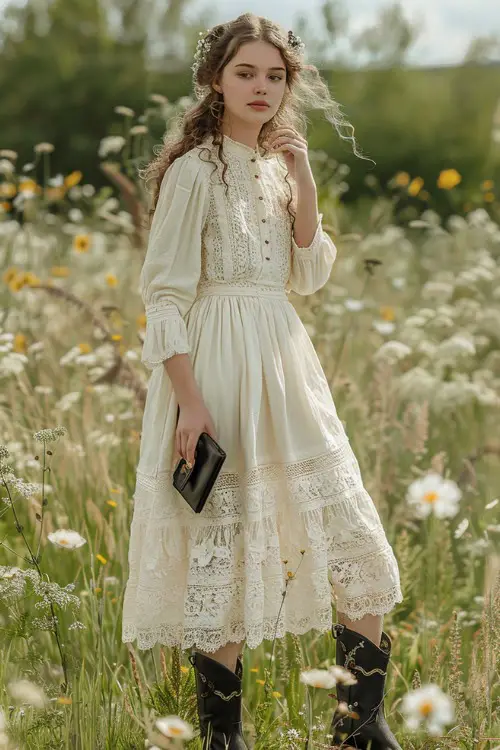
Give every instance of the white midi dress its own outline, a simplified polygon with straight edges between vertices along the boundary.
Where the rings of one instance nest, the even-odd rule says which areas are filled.
[[[313,344],[288,295],[290,289],[301,295],[313,293],[327,283],[336,255],[336,248],[322,227],[322,214],[310,246],[297,247],[287,206],[290,193],[283,157],[270,155],[223,136],[223,161],[211,137],[174,161],[164,175],[139,282],[148,320],[141,361],[151,370],[143,419],[128,555],[129,575],[124,594],[122,640],[145,650],[157,643],[212,652],[229,642],[245,641],[253,649],[265,639],[332,628],[332,606],[356,620],[367,613],[384,614],[402,601],[398,565],[373,502],[363,484],[359,468]],[[163,361],[177,353],[189,353],[197,383],[227,458],[202,512],[196,515],[172,485],[178,403]]]

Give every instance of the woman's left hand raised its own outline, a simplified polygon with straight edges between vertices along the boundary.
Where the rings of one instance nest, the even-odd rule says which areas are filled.
[[[270,133],[266,140],[270,153],[283,152],[288,171],[296,182],[298,187],[302,185],[307,186],[314,182],[311,168],[308,156],[308,145],[307,140],[292,128],[286,127],[280,127]]]

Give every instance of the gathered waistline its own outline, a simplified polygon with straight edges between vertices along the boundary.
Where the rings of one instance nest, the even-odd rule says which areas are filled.
[[[213,295],[227,296],[247,296],[273,298],[280,299],[288,301],[288,294],[283,287],[270,288],[268,287],[261,287],[257,284],[250,286],[241,286],[229,284],[219,283],[201,286],[198,291],[196,297],[197,298]]]

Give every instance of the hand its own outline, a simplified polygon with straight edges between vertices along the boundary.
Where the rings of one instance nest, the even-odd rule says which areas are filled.
[[[284,152],[284,157],[288,170],[292,177],[296,180],[297,184],[314,182],[308,156],[308,145],[307,140],[297,133],[293,128],[285,127],[281,127],[271,132],[266,141],[271,153]]]
[[[215,440],[217,440],[215,429],[211,416],[203,401],[196,401],[184,406],[180,406],[179,417],[177,424],[175,438],[175,448],[176,454],[174,464],[177,464],[179,458],[184,458],[188,464],[188,468],[191,468],[195,461],[195,450],[199,436],[202,432],[206,432]]]

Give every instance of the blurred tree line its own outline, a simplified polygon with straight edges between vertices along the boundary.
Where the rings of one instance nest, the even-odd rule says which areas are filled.
[[[198,33],[217,22],[212,11],[194,14],[188,0],[31,0],[22,5],[10,4],[4,12],[0,25],[0,147],[19,151],[21,163],[32,160],[34,144],[46,140],[56,147],[52,160],[54,172],[83,171],[85,180],[100,185],[107,181],[99,169],[97,150],[102,136],[121,132],[122,120],[112,110],[122,104],[143,113],[151,93],[161,93],[172,101],[191,93],[191,65]],[[422,177],[431,190],[441,169],[456,168],[466,184],[475,185],[485,178],[494,178],[498,167],[491,132],[500,89],[500,65],[494,63],[499,47],[495,36],[472,40],[461,65],[431,69],[409,67],[407,57],[421,30],[407,20],[399,2],[383,8],[375,24],[354,35],[350,34],[348,14],[340,0],[324,0],[318,31],[307,16],[299,15],[291,26],[307,42],[307,61],[317,64],[352,125],[361,150],[377,164],[355,158],[348,143],[340,140],[329,123],[321,122],[312,114],[311,148],[321,148],[350,167],[348,199],[360,194],[367,174],[374,173],[383,184],[399,170]],[[159,143],[162,134],[160,121],[153,141]]]

